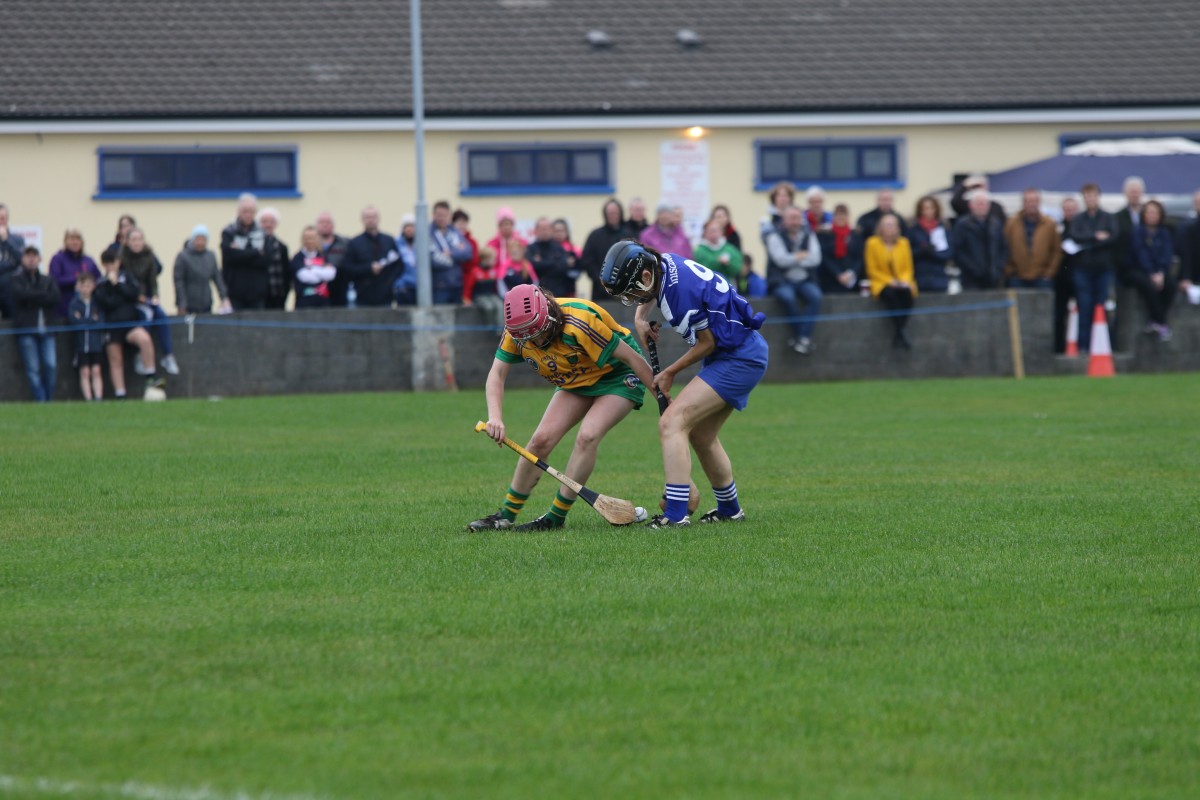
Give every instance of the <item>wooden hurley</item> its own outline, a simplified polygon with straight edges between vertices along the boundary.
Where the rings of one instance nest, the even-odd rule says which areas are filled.
[[[652,372],[656,376],[661,372],[661,368],[655,339],[647,336],[646,341],[647,351]],[[664,414],[670,403],[670,399],[655,385],[651,387],[655,394],[658,404],[660,412],[660,416]],[[659,325],[656,320],[650,323],[651,331],[657,331]]]
[[[504,437],[503,443],[540,469],[552,476],[561,483],[574,491],[600,514],[605,520],[614,525],[627,525],[639,521],[635,508],[629,501],[597,493],[554,468],[508,437]],[[476,432],[486,432],[486,423],[480,420],[475,427]]]

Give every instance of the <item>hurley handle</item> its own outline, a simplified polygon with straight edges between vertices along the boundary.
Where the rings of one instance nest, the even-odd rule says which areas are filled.
[[[539,464],[540,459],[528,451],[523,447],[508,437],[503,438],[503,443],[523,457],[536,465]],[[486,432],[486,423],[482,421],[478,421],[473,429],[477,432]]]

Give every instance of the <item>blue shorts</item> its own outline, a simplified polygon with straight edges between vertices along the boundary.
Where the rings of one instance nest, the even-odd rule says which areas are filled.
[[[727,404],[740,411],[746,407],[750,393],[763,377],[768,366],[768,344],[758,331],[754,331],[736,350],[719,351],[705,358],[698,377],[711,387]]]

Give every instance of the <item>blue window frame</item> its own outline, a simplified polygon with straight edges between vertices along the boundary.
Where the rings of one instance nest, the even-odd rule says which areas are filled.
[[[103,147],[98,149],[98,189],[95,199],[182,199],[235,197],[246,191],[264,197],[299,197],[297,171],[297,148],[293,146],[254,148],[199,147],[185,148],[149,148]]]
[[[612,143],[508,144],[460,144],[460,195],[539,194],[601,194],[614,192]]]
[[[799,186],[818,184],[825,188],[855,189],[860,188],[904,188],[903,153],[903,139],[822,139],[817,140],[759,140],[755,142],[755,189],[764,190],[781,181],[788,181]]]

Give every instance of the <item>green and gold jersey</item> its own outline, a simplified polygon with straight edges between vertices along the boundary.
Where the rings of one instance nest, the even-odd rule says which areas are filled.
[[[553,340],[543,349],[527,343],[521,347],[506,331],[496,353],[496,358],[514,364],[524,361],[532,366],[547,381],[562,389],[577,390],[592,386],[606,376],[615,373],[632,373],[628,366],[612,357],[619,342],[624,341],[637,352],[641,352],[629,330],[616,322],[609,312],[591,301],[573,298],[565,298],[557,300],[563,319],[563,330],[561,336]]]

